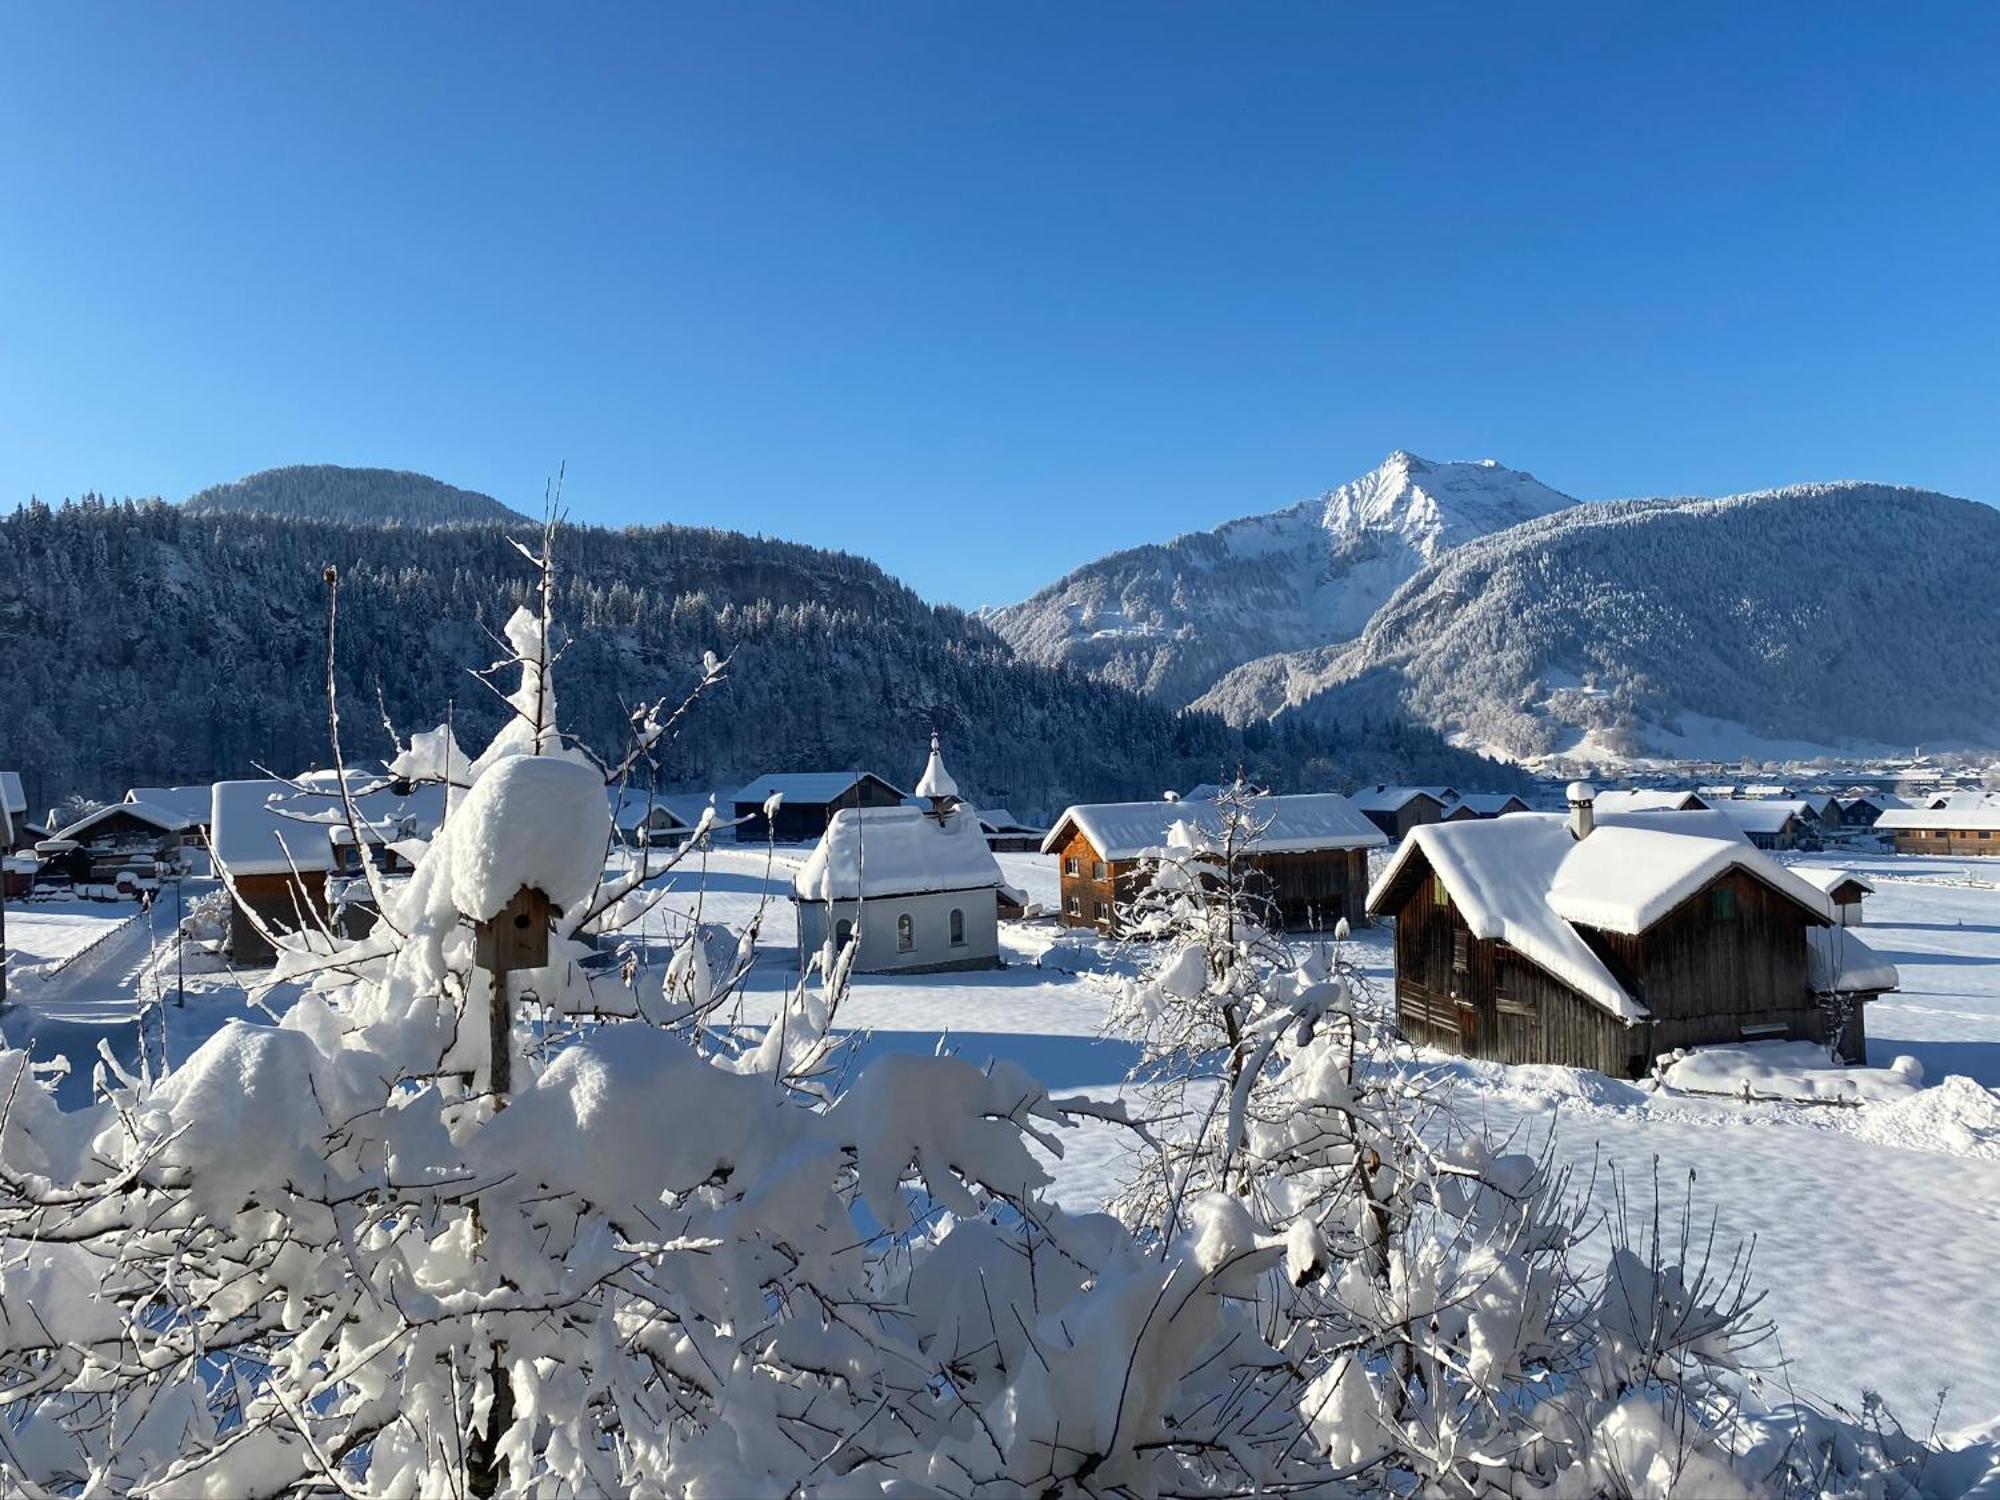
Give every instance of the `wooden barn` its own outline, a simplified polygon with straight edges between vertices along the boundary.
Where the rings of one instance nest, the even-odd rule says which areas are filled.
[[[2000,803],[1928,809],[1901,808],[1884,811],[1872,825],[1876,832],[1889,835],[1896,853],[1985,857],[2000,857]]]
[[[1860,1002],[1896,984],[1895,972],[1845,931],[1831,957],[1815,957],[1813,934],[1836,927],[1828,896],[1750,846],[1734,824],[1712,811],[1637,812],[1597,818],[1590,788],[1578,785],[1569,815],[1539,814],[1418,829],[1368,894],[1368,911],[1395,919],[1395,996],[1400,1025],[1414,1041],[1500,1062],[1561,1064],[1636,1078],[1663,1052],[1698,1045],[1787,1038],[1835,1043],[1849,1062],[1866,1056]]]
[[[732,794],[737,842],[807,843],[818,839],[826,830],[833,814],[841,810],[902,805],[904,794],[881,777],[870,772],[848,771],[765,775]],[[766,819],[765,807],[773,795],[782,797],[774,818]]]
[[[678,847],[693,838],[696,825],[683,811],[690,799],[666,797],[645,789],[627,787],[610,793],[613,828],[621,844],[630,849]]]
[[[1038,850],[1049,831],[1022,823],[1007,809],[1003,808],[978,809],[977,816],[990,848],[993,852],[1033,852]]]
[[[1863,903],[1866,897],[1874,893],[1875,887],[1866,879],[1847,869],[1805,866],[1793,866],[1794,873],[1824,892],[1833,906],[1837,921],[1844,926],[1858,926],[1863,924]]]
[[[1355,926],[1364,922],[1368,850],[1384,845],[1387,837],[1344,796],[1328,793],[1261,798],[1253,814],[1267,823],[1250,860],[1268,884],[1261,894],[1273,904],[1282,925],[1293,930],[1329,929],[1343,917]],[[1042,852],[1057,857],[1063,923],[1117,933],[1121,911],[1145,885],[1147,857],[1163,849],[1175,823],[1190,822],[1213,833],[1220,830],[1220,815],[1214,802],[1162,801],[1075,805],[1064,811],[1041,845]]]
[[[175,860],[181,845],[185,822],[173,813],[144,802],[125,802],[106,805],[61,829],[36,847],[46,867],[60,870],[75,882],[114,883],[121,872],[133,871],[152,876],[160,864]]]
[[[208,784],[183,786],[147,786],[128,788],[124,800],[128,803],[143,803],[170,813],[183,822],[182,843],[188,847],[199,848],[206,842],[212,803],[212,787]]]
[[[1390,839],[1402,839],[1414,828],[1436,823],[1442,820],[1449,805],[1460,799],[1452,788],[1430,788],[1377,784],[1353,793],[1351,803],[1367,820]]]

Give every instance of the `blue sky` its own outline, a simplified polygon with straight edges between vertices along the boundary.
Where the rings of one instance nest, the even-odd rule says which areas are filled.
[[[561,460],[579,520],[708,523],[855,549],[937,598],[968,604],[1014,599],[1099,553],[1307,497],[1404,448],[1435,458],[1495,456],[1579,497],[1727,492],[1808,479],[1868,476],[2000,501],[2000,7],[891,4],[556,6],[3,4],[0,34],[0,503],[97,491],[173,497],[271,465],[324,461],[416,468],[530,508]]]

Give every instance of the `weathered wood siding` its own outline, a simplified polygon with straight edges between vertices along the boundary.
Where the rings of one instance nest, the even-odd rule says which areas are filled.
[[[245,906],[253,909],[266,927],[281,933],[299,929],[301,907],[324,918],[327,912],[324,873],[313,871],[303,873],[296,879],[289,873],[244,876],[237,878],[227,941],[228,955],[238,963],[268,963],[276,954],[245,912]]]
[[[1894,852],[1905,854],[2000,857],[2000,819],[1994,829],[1969,830],[1925,829],[1892,829]]]
[[[1742,871],[1732,869],[1696,893],[1643,934],[1631,937],[1585,929],[1578,929],[1653,1015],[1652,1050],[1657,1054],[1677,1048],[1737,1041],[1759,1036],[1826,1041],[1823,1011],[1810,990],[1805,932],[1813,920],[1797,904]]]
[[[1062,923],[1068,926],[1114,930],[1117,905],[1121,898],[1119,878],[1122,867],[1104,860],[1081,829],[1072,829],[1070,836],[1057,850]],[[1130,864],[1123,867],[1126,891],[1131,888]],[[1105,871],[1101,879],[1095,872],[1100,863]]]
[[[1419,858],[1420,878],[1405,877],[1394,904],[1396,996],[1398,1023],[1413,1041],[1475,1057],[1509,1063],[1549,1063],[1597,1070],[1615,1076],[1636,1076],[1650,1059],[1643,1026],[1628,1026],[1500,941],[1476,938]]]

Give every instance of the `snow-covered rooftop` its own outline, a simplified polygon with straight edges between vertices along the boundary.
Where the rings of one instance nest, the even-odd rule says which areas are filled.
[[[1680,810],[1702,806],[1705,800],[1693,792],[1684,790],[1642,788],[1602,791],[1595,797],[1595,812],[1600,815],[1642,811]]]
[[[0,810],[17,818],[26,813],[27,805],[22,781],[18,771],[0,770]]]
[[[975,813],[954,810],[940,819],[913,807],[889,807],[835,811],[823,836],[794,877],[794,893],[801,900],[846,900],[999,887],[1004,881]]]
[[[2000,805],[1979,806],[1975,805],[1937,809],[1895,808],[1883,811],[1873,827],[1881,831],[1918,830],[1970,831],[2000,829]]]
[[[871,778],[887,786],[891,785],[873,773],[857,771],[811,773],[784,773],[761,776],[735,792],[730,799],[735,804],[762,805],[774,794],[781,794],[785,802],[797,805],[821,805],[833,801],[865,778]]]
[[[1776,835],[1792,820],[1807,815],[1810,811],[1804,801],[1771,799],[1749,800],[1738,799],[1721,803],[1716,810],[1746,832]]]
[[[147,802],[121,802],[103,806],[53,834],[54,838],[74,842],[82,842],[82,836],[92,828],[116,814],[123,814],[152,825],[163,833],[180,833],[188,827],[188,820],[170,811]]]
[[[1067,826],[1074,824],[1106,860],[1131,860],[1167,846],[1169,830],[1177,823],[1190,823],[1203,832],[1218,837],[1223,831],[1223,814],[1215,802],[1159,801],[1083,804],[1067,807],[1042,843],[1042,853],[1054,853]],[[1347,797],[1334,793],[1270,796],[1251,803],[1249,815],[1265,826],[1255,841],[1256,850],[1269,853],[1378,847],[1388,842],[1384,834],[1366,819]]]
[[[642,788],[609,789],[609,801],[615,826],[622,830],[633,830],[650,819],[654,826],[660,826],[663,817],[671,822],[669,826],[693,827],[693,823],[682,810],[687,804],[687,798],[674,798]]]
[[[333,829],[346,827],[346,813],[333,772],[315,772],[299,779],[307,792],[280,780],[265,779],[219,782],[212,789],[208,840],[217,859],[235,876],[331,870],[335,865]],[[422,836],[434,831],[444,816],[444,787],[420,786],[399,797],[378,777],[351,770],[348,779],[357,814],[365,825],[390,826]]]
[[[1466,807],[1483,816],[1496,816],[1515,804],[1525,809],[1526,803],[1514,793],[1470,793],[1460,795],[1451,807]]]
[[[1894,989],[1899,985],[1899,975],[1895,966],[1882,957],[1849,927],[1836,926],[1808,931],[1808,979],[1816,992],[1837,994],[1872,993]]]
[[[212,798],[211,784],[182,786],[141,786],[128,789],[125,795],[126,803],[145,803],[179,816],[186,826],[205,824],[209,816]]]
[[[1857,886],[1864,892],[1873,893],[1876,888],[1871,882],[1851,870],[1840,867],[1806,866],[1792,866],[1793,873],[1824,892],[1830,893],[1839,886],[1850,883]]]
[[[1442,803],[1452,799],[1451,789],[1379,784],[1357,790],[1349,800],[1354,807],[1362,811],[1395,812],[1419,796],[1427,796]]]
[[[1477,938],[1501,940],[1620,1019],[1638,1020],[1647,1014],[1576,930],[1580,925],[1624,934],[1643,932],[1728,869],[1739,868],[1796,902],[1825,924],[1833,918],[1827,896],[1751,846],[1731,821],[1711,810],[1616,812],[1598,818],[1588,837],[1576,840],[1564,814],[1532,813],[1497,819],[1428,825],[1415,830],[1369,891],[1368,908],[1376,912],[1411,860],[1422,854]]]

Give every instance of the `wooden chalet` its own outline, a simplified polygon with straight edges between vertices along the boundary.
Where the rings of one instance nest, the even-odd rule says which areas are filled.
[[[1272,903],[1282,926],[1295,930],[1330,929],[1342,918],[1357,926],[1366,920],[1367,852],[1386,843],[1386,836],[1344,796],[1328,793],[1265,797],[1254,805],[1254,817],[1267,824],[1248,859],[1266,883],[1260,894]],[[1121,912],[1146,885],[1150,858],[1165,850],[1174,824],[1186,822],[1212,834],[1220,832],[1220,815],[1214,802],[1158,801],[1075,805],[1065,810],[1042,843],[1041,852],[1057,857],[1062,923],[1114,933],[1120,930]]]
[[[1895,972],[1849,933],[1813,940],[1836,924],[1829,897],[1755,849],[1734,824],[1713,811],[1636,812],[1597,818],[1590,788],[1577,785],[1569,817],[1544,813],[1418,829],[1369,892],[1368,911],[1395,919],[1395,992],[1399,1024],[1416,1042],[1500,1062],[1560,1064],[1636,1078],[1663,1052],[1699,1045],[1786,1038],[1836,1044],[1848,1062],[1866,1056],[1860,1002],[1896,985]],[[1831,1006],[1829,994],[1856,1003]]]
[[[132,872],[153,878],[161,864],[174,861],[181,846],[185,822],[172,813],[147,803],[124,802],[106,805],[68,825],[35,846],[45,869],[62,875],[76,883],[114,884],[121,873]]]
[[[1354,808],[1390,839],[1401,839],[1415,828],[1441,822],[1449,805],[1460,799],[1452,788],[1431,788],[1377,784],[1355,792],[1350,799]]]
[[[1895,852],[1903,854],[2000,857],[2000,801],[1990,805],[1982,802],[1938,808],[1901,808],[1884,811],[1872,825],[1874,831],[1889,835]]]
[[[902,805],[904,794],[881,777],[867,771],[832,772],[764,775],[732,794],[737,842],[805,843],[814,841],[824,834],[835,811]],[[764,809],[774,795],[782,798],[774,816],[767,819]]]
[[[182,843],[187,847],[200,848],[207,840],[212,802],[212,785],[202,784],[186,786],[143,786],[128,788],[123,801],[129,803],[143,803],[170,813],[183,823]]]

